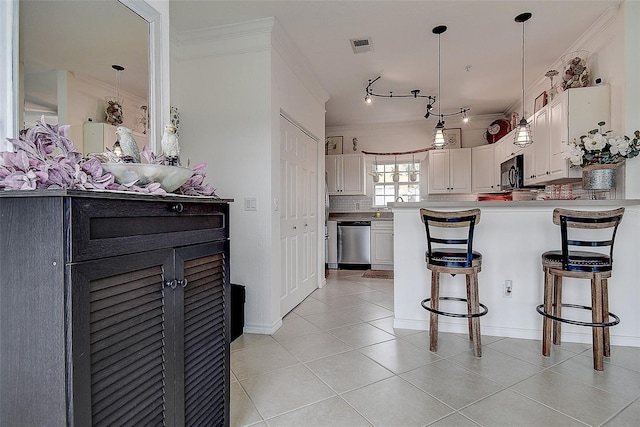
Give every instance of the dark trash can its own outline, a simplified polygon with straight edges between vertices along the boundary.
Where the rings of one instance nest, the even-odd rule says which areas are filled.
[[[231,342],[241,335],[243,334],[244,320],[244,306],[246,299],[246,295],[245,286],[236,284],[231,284],[230,307],[231,315],[231,323],[230,328]]]

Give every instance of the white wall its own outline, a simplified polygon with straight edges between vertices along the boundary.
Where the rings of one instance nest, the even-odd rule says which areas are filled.
[[[236,200],[230,205],[231,282],[246,285],[245,331],[261,333],[273,333],[281,323],[279,294],[280,278],[279,213],[272,210],[273,198],[279,197],[280,176],[279,167],[279,117],[281,109],[321,139],[324,135],[324,102],[309,90],[303,76],[287,63],[283,53],[275,52],[272,45],[273,20],[262,20],[234,26],[177,36],[172,55],[172,104],[180,109],[180,140],[182,161],[194,163],[204,162],[208,164],[207,179],[216,189],[219,196]],[[258,211],[244,211],[243,202],[245,197],[256,197]]]

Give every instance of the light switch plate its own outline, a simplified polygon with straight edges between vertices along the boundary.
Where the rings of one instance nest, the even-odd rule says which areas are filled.
[[[247,211],[257,211],[257,200],[254,196],[249,198],[245,198],[244,201],[244,210]]]

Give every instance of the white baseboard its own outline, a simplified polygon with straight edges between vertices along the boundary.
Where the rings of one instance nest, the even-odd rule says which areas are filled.
[[[481,323],[481,335],[523,339],[541,340],[542,334],[542,330],[535,330],[514,328],[483,326]],[[404,319],[394,318],[393,327],[395,328],[417,330],[425,331],[429,330],[429,320],[424,320]],[[565,332],[562,333],[562,340],[566,342],[592,344],[592,333],[590,328],[585,328],[585,333]],[[635,347],[640,347],[640,338],[627,336],[617,336],[613,333],[616,328],[610,328],[611,333],[610,337],[612,345]],[[439,332],[460,333],[468,333],[468,328],[466,324],[462,323],[450,323],[445,320],[439,320],[438,325]]]
[[[246,323],[243,329],[243,333],[259,334],[270,335],[274,334],[282,325],[282,320],[278,320],[276,323],[270,326],[258,325],[247,325]]]

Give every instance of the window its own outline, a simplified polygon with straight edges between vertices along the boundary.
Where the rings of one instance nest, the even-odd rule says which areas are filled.
[[[379,163],[373,166],[373,172],[379,173],[379,181],[374,183],[374,206],[384,207],[390,202],[395,202],[400,196],[404,202],[420,202],[420,196],[419,186],[420,182],[420,162],[411,163],[407,162],[405,163],[397,163],[398,177],[398,182],[394,182],[393,178],[396,165],[393,163]],[[415,181],[411,181],[410,176],[412,171],[415,171]]]

